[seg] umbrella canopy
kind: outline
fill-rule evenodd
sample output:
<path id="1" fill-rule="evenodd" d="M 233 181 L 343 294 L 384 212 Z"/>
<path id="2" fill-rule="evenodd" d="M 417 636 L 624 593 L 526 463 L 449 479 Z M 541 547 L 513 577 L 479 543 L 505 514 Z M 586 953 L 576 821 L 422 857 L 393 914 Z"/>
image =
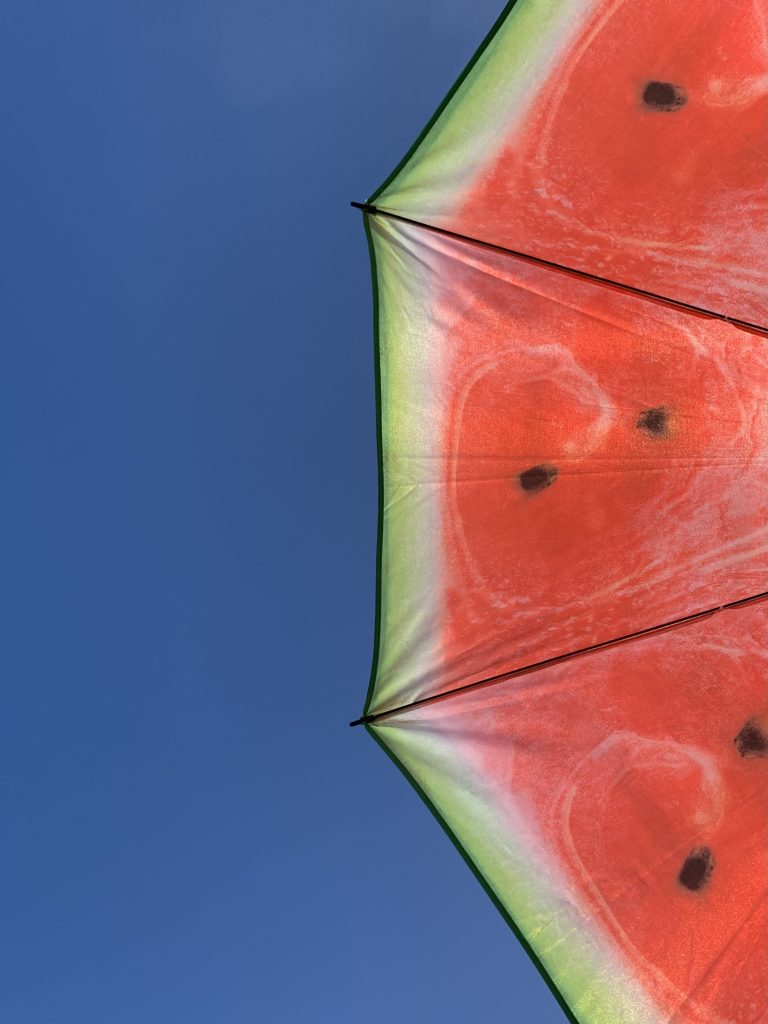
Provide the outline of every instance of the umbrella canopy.
<path id="1" fill-rule="evenodd" d="M 507 8 L 409 154 L 363 207 L 374 276 L 380 467 L 379 577 L 374 668 L 361 720 L 420 792 L 532 956 L 569 1017 L 581 1024 L 757 1024 L 768 1020 L 768 527 L 768 298 L 764 256 L 768 234 L 768 69 L 765 12 L 746 0 L 520 0 Z"/>

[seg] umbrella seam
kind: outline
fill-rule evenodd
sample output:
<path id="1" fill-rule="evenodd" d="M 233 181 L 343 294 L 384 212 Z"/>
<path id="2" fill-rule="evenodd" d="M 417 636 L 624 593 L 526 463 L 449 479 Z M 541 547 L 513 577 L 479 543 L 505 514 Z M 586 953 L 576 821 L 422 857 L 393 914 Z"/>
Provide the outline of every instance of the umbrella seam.
<path id="1" fill-rule="evenodd" d="M 741 329 L 768 337 L 768 326 L 753 323 L 712 310 L 620 282 L 605 278 L 533 255 L 508 248 L 382 209 L 371 204 L 352 201 L 350 205 L 358 209 L 369 216 L 378 216 L 408 224 L 459 241 L 509 256 L 524 262 L 530 263 L 585 280 L 598 285 L 642 297 L 691 314 L 720 320 Z"/>
<path id="2" fill-rule="evenodd" d="M 365 713 L 359 718 L 349 723 L 350 727 L 373 724 L 386 718 L 480 688 L 497 684 L 583 656 L 673 629 L 682 627 L 712 616 L 726 610 L 732 610 L 763 601 L 768 600 L 768 590 L 748 597 L 725 603 L 644 629 L 533 663 L 435 694 L 392 708 L 369 714 Z"/>

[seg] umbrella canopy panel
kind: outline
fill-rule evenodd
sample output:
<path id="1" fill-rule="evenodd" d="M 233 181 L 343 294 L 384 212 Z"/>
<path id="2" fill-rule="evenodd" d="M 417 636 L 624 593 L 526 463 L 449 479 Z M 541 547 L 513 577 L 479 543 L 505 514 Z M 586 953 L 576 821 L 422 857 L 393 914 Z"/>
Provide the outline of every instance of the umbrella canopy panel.
<path id="1" fill-rule="evenodd" d="M 384 216 L 372 215 L 368 223 L 377 274 L 383 471 L 382 599 L 378 666 L 366 712 L 378 712 L 768 590 L 768 338 L 717 319 L 694 314 Z"/>

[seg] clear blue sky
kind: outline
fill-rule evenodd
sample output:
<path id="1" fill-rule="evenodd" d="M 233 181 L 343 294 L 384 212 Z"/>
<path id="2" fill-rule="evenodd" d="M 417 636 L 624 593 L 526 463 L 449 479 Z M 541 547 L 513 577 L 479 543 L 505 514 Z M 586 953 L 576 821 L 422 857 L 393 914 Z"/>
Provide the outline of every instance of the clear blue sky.
<path id="1" fill-rule="evenodd" d="M 376 483 L 370 281 L 361 217 L 346 204 L 370 193 L 398 160 L 497 15 L 503 0 L 416 0 L 267 3 L 259 0 L 5 0 L 0 18 L 3 333 L 0 396 L 2 587 L 0 1019 L 11 1024 L 250 1024 L 258 1022 L 562 1022 L 562 1014 L 513 937 L 424 807 L 369 738 L 345 724 L 361 710 L 369 669 L 373 614 Z"/>

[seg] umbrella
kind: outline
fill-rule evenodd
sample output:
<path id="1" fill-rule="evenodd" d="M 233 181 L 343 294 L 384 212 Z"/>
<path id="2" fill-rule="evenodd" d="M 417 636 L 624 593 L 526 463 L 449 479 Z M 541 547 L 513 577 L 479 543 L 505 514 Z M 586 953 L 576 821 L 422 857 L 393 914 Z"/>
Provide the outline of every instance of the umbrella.
<path id="1" fill-rule="evenodd" d="M 374 279 L 380 487 L 375 663 L 361 723 L 420 793 L 530 954 L 571 1020 L 584 1024 L 757 1024 L 768 1020 L 768 631 L 765 599 L 768 588 L 768 306 L 764 254 L 768 233 L 768 85 L 764 10 L 747 0 L 522 0 L 508 6 L 413 148 L 363 208 Z"/>

